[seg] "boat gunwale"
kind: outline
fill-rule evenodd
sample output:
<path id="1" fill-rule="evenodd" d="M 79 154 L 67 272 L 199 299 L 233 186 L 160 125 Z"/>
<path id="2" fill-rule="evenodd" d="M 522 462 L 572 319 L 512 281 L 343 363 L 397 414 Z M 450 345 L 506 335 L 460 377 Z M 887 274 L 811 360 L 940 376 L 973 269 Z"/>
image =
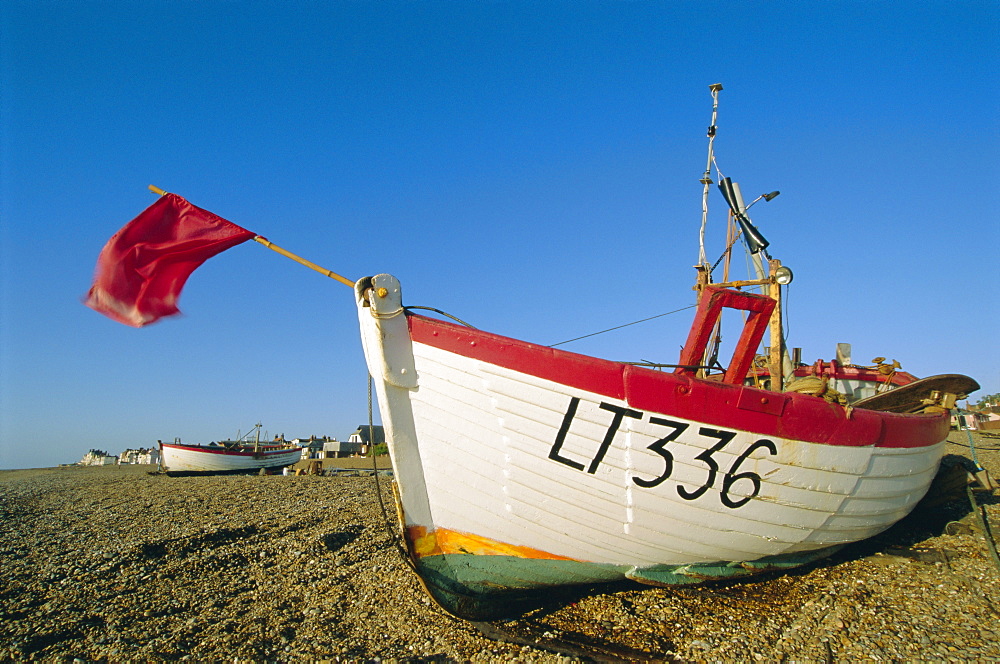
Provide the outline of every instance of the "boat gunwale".
<path id="1" fill-rule="evenodd" d="M 892 448 L 918 448 L 936 445 L 947 436 L 950 420 L 948 413 L 904 414 L 845 407 L 808 394 L 771 391 L 745 385 L 735 385 L 574 353 L 460 325 L 407 311 L 406 318 L 411 341 L 557 383 L 622 401 L 639 410 L 670 415 L 711 425 L 726 427 L 793 440 L 838 446 L 868 446 Z"/>

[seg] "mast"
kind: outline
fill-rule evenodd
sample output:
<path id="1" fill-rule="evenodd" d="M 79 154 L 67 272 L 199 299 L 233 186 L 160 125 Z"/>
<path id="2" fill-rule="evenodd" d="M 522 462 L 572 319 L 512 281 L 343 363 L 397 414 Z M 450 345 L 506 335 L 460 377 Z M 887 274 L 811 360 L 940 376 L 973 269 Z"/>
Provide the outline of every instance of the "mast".
<path id="1" fill-rule="evenodd" d="M 699 255 L 697 268 L 697 279 L 695 287 L 700 295 L 704 286 L 711 282 L 711 272 L 712 268 L 707 257 L 705 245 L 705 236 L 708 218 L 708 204 L 709 192 L 712 184 L 711 169 L 714 159 L 714 141 L 716 134 L 716 126 L 718 111 L 718 93 L 724 88 L 720 82 L 709 86 L 713 102 L 711 123 L 707 129 L 708 145 L 706 168 L 700 181 L 703 185 L 702 208 L 702 217 L 699 236 Z M 712 339 L 706 348 L 700 364 L 704 366 L 711 364 L 711 358 L 715 357 L 720 339 L 719 333 L 721 321 L 717 321 L 712 332 Z M 707 370 L 703 368 L 697 370 L 696 376 L 703 378 L 706 376 Z M 728 273 L 728 260 L 726 268 Z"/>
<path id="2" fill-rule="evenodd" d="M 719 187 L 731 210 L 728 227 L 723 282 L 715 285 L 727 287 L 761 286 L 765 295 L 776 301 L 769 323 L 770 346 L 766 357 L 772 390 L 781 391 L 785 375 L 791 375 L 793 367 L 784 343 L 782 327 L 782 299 L 781 286 L 790 282 L 792 277 L 790 270 L 767 253 L 768 242 L 746 215 L 748 208 L 761 199 L 770 201 L 781 192 L 776 191 L 761 195 L 749 205 L 745 204 L 738 184 L 720 174 Z M 707 224 L 709 191 L 712 184 L 711 169 L 714 162 L 714 143 L 718 110 L 718 94 L 723 88 L 721 84 L 709 85 L 713 100 L 712 121 L 708 129 L 708 153 L 705 171 L 700 181 L 703 185 L 702 218 L 695 290 L 701 295 L 705 287 L 712 282 L 712 266 L 708 261 L 705 246 L 705 235 Z M 729 281 L 729 262 L 731 249 L 736 238 L 741 232 L 751 258 L 756 279 Z M 721 340 L 720 331 L 721 320 L 717 320 L 702 359 L 703 367 L 713 364 Z M 697 377 L 705 377 L 707 369 L 703 368 L 697 372 Z M 735 229 L 734 220 L 740 229 Z"/>
<path id="3" fill-rule="evenodd" d="M 708 143 L 708 152 L 705 172 L 700 181 L 703 185 L 702 212 L 702 218 L 700 230 L 699 254 L 698 265 L 700 271 L 707 274 L 710 269 L 705 248 L 705 234 L 708 216 L 708 200 L 710 187 L 713 183 L 711 176 L 711 168 L 714 158 L 714 140 L 716 133 L 716 126 L 718 107 L 718 94 L 723 88 L 722 84 L 713 84 L 709 86 L 713 100 L 712 119 L 707 131 Z"/>

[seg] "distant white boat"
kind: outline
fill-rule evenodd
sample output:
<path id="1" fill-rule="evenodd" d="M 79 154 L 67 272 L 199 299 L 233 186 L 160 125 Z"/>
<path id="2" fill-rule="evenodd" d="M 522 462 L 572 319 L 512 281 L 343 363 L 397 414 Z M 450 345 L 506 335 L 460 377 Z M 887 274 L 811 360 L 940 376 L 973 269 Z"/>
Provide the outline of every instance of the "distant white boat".
<path id="1" fill-rule="evenodd" d="M 248 436 L 256 430 L 258 438 L 254 441 L 245 441 L 244 437 L 234 441 L 225 441 L 206 445 L 159 442 L 161 454 L 161 469 L 169 475 L 208 474 L 234 474 L 258 472 L 262 469 L 266 471 L 277 471 L 296 462 L 301 459 L 302 450 L 300 446 L 283 441 L 259 442 L 260 423 L 246 435 Z"/>

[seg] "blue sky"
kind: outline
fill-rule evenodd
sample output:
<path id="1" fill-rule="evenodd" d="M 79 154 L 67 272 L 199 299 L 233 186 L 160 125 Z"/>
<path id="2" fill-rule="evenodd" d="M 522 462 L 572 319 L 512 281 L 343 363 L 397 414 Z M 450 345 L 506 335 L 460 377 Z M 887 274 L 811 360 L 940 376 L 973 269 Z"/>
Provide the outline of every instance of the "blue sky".
<path id="1" fill-rule="evenodd" d="M 160 186 L 349 278 L 390 271 L 403 281 L 405 303 L 440 308 L 481 328 L 547 345 L 691 305 L 712 83 L 722 82 L 716 150 L 719 165 L 751 198 L 777 188 L 782 196 L 751 211 L 776 256 L 796 271 L 788 299 L 789 341 L 809 361 L 832 358 L 837 342 L 852 342 L 856 363 L 886 355 L 914 374 L 967 373 L 981 382 L 984 393 L 1000 392 L 996 285 L 1000 276 L 998 6 L 992 2 L 192 2 L 7 1 L 0 7 L 0 469 L 75 463 L 92 446 L 114 452 L 176 438 L 199 443 L 231 436 L 260 420 L 270 434 L 346 436 L 367 419 L 366 378 L 351 290 L 249 242 L 217 256 L 193 274 L 181 299 L 182 315 L 136 331 L 83 307 L 98 252 L 110 236 L 154 200 L 146 185 Z M 562 347 L 611 359 L 675 362 L 691 320 L 689 310 Z M 712 192 L 709 255 L 721 253 L 725 220 L 724 201 Z"/>

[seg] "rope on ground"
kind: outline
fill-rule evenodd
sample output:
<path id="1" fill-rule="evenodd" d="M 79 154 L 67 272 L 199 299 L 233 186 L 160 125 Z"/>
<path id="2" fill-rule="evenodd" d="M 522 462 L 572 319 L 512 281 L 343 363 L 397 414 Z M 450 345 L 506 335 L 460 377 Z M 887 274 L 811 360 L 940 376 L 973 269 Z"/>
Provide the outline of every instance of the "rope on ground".
<path id="1" fill-rule="evenodd" d="M 996 544 L 986 513 L 985 508 L 977 503 L 970 484 L 965 487 L 973 511 L 976 515 L 983 532 L 984 538 L 990 551 L 992 559 L 998 570 L 1000 570 L 1000 555 L 998 552 Z"/>
<path id="2" fill-rule="evenodd" d="M 541 649 L 560 655 L 601 664 L 615 664 L 621 662 L 662 662 L 673 661 L 625 646 L 599 640 L 579 634 L 564 632 L 558 629 L 559 636 L 554 635 L 550 627 L 532 620 L 521 620 L 516 628 L 519 633 L 497 622 L 470 622 L 483 636 L 492 640 Z"/>
<path id="3" fill-rule="evenodd" d="M 969 445 L 949 439 L 947 442 L 948 444 L 966 448 L 970 447 Z M 1000 451 L 1000 447 L 985 447 L 981 445 L 977 447 L 979 450 L 988 451 Z"/>
<path id="4" fill-rule="evenodd" d="M 991 529 L 985 507 L 978 504 L 975 498 L 971 485 L 966 485 L 966 493 L 973 511 L 978 520 L 993 561 L 999 571 L 1000 569 L 1000 556 L 998 552 L 996 542 Z M 986 472 L 978 458 L 975 443 L 971 431 L 966 428 L 966 433 L 971 456 L 977 474 Z M 980 480 L 980 483 L 985 483 L 985 488 L 989 489 L 990 480 Z M 968 411 L 960 410 L 956 411 L 961 415 L 969 415 Z"/>

